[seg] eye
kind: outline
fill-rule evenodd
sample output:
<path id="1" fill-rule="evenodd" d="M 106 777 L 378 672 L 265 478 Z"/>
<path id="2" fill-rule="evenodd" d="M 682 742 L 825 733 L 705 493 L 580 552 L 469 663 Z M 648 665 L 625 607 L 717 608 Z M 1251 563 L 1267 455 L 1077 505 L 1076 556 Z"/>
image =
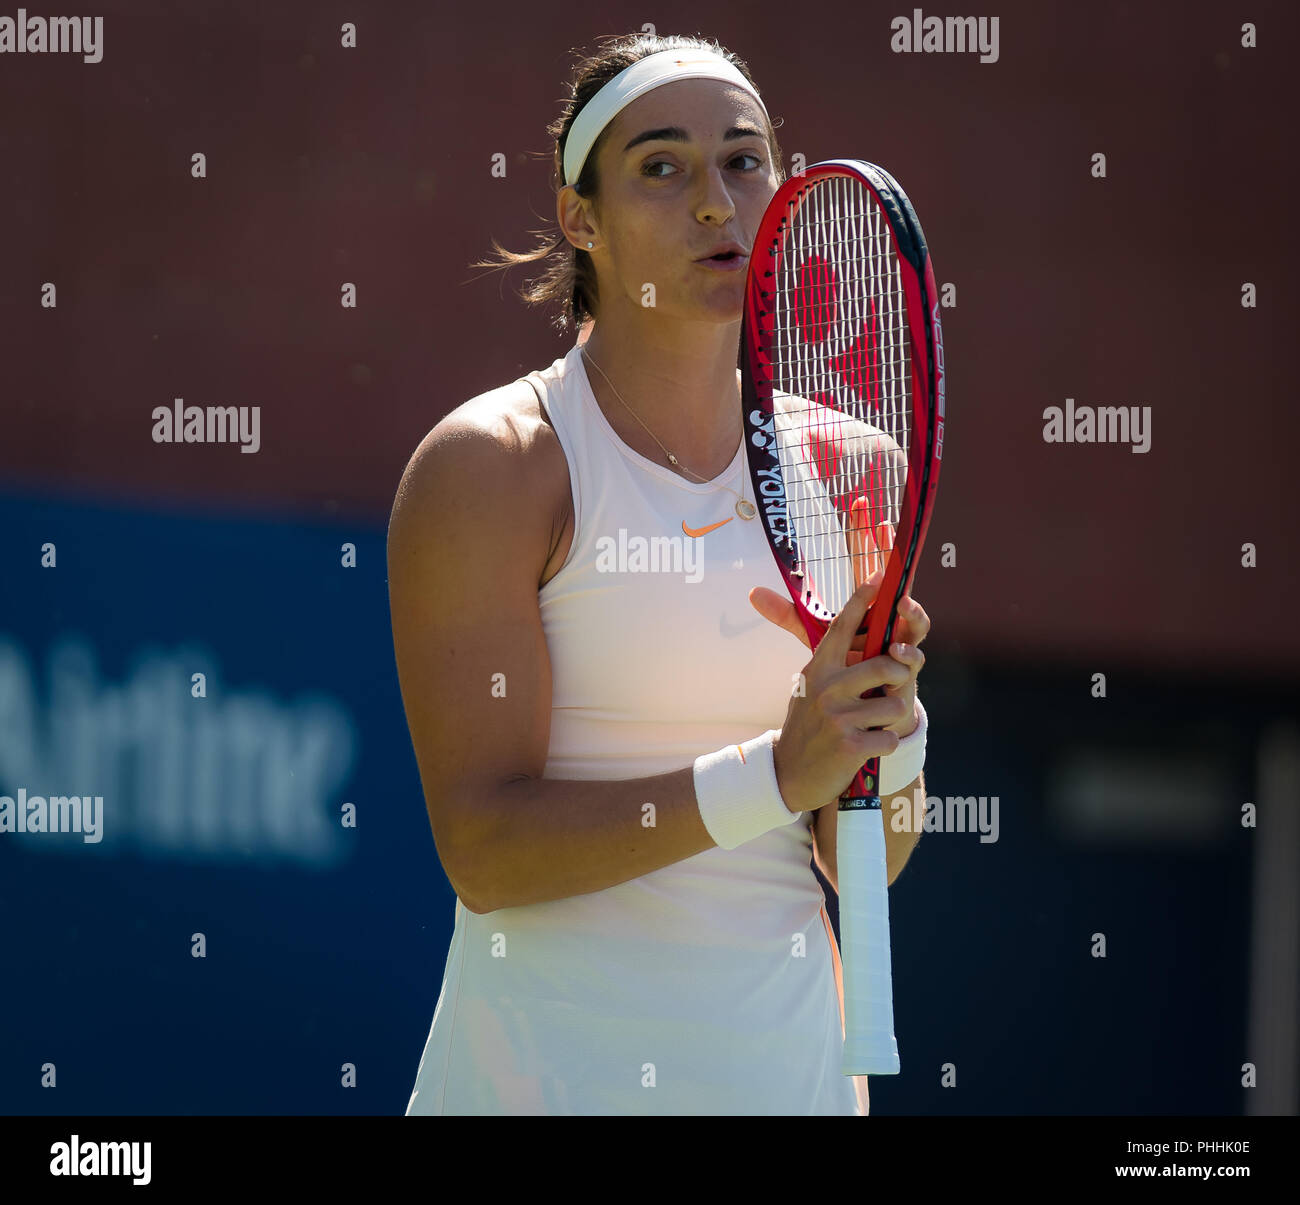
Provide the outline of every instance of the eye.
<path id="1" fill-rule="evenodd" d="M 659 172 L 654 169 L 662 167 L 676 169 L 670 161 L 662 160 L 646 162 L 642 167 L 642 174 L 651 178 L 660 179 L 667 178 L 669 172 Z M 752 166 L 738 169 L 747 174 L 761 170 L 766 164 L 762 157 L 752 152 L 741 152 L 730 161 L 734 166 L 739 160 L 750 159 L 754 161 Z"/>

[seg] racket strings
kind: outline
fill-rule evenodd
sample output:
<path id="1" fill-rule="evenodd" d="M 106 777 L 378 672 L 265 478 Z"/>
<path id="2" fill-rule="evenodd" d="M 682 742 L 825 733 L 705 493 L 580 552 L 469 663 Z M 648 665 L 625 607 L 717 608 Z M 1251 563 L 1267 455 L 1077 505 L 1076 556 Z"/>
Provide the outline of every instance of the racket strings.
<path id="1" fill-rule="evenodd" d="M 851 177 L 833 176 L 813 183 L 789 220 L 774 266 L 772 372 L 779 454 L 787 489 L 788 520 L 797 543 L 809 608 L 826 620 L 838 613 L 863 578 L 882 565 L 891 550 L 906 482 L 911 406 L 911 349 L 904 287 L 890 227 L 878 201 L 865 185 Z"/>

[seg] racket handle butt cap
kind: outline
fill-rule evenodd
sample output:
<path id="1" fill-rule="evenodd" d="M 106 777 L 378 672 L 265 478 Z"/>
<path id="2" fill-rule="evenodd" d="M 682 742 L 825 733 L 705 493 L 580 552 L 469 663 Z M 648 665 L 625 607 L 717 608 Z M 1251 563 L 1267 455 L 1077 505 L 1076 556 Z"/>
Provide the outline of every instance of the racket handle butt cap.
<path id="1" fill-rule="evenodd" d="M 856 1041 L 850 1039 L 846 1041 L 842 1063 L 842 1073 L 847 1076 L 856 1075 L 891 1075 L 899 1073 L 901 1065 L 895 1042 L 891 1039 L 892 1050 L 880 1051 L 877 1043 L 864 1038 Z"/>

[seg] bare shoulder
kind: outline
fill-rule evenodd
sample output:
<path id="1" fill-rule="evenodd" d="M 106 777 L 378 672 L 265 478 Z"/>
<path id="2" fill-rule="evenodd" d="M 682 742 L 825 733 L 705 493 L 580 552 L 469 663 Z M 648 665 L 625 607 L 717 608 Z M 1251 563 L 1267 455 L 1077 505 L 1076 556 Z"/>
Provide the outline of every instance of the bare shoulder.
<path id="1" fill-rule="evenodd" d="M 399 493 L 417 487 L 431 474 L 459 468 L 508 467 L 515 474 L 544 468 L 560 450 L 556 435 L 545 418 L 536 394 L 527 381 L 519 380 L 478 395 L 454 408 L 427 433 L 409 460 Z"/>
<path id="2" fill-rule="evenodd" d="M 428 539 L 430 526 L 469 521 L 472 516 L 499 529 L 485 533 L 500 548 L 509 545 L 517 554 L 520 540 L 525 541 L 527 560 L 535 560 L 540 574 L 544 575 L 572 508 L 567 467 L 561 445 L 530 383 L 519 379 L 476 396 L 454 408 L 427 433 L 410 458 L 397 490 L 389 530 L 389 543 Z"/>

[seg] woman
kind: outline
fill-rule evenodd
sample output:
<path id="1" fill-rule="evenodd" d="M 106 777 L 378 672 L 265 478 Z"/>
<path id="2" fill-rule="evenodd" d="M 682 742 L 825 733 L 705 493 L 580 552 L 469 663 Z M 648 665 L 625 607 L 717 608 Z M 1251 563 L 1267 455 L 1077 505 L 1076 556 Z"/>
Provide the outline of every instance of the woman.
<path id="1" fill-rule="evenodd" d="M 412 457 L 399 490 L 388 535 L 391 603 L 400 683 L 439 857 L 459 899 L 444 981 L 407 1113 L 865 1114 L 865 1081 L 839 1074 L 843 1037 L 838 954 L 810 854 L 834 885 L 835 800 L 867 757 L 878 754 L 917 784 L 926 731 L 914 688 L 929 619 L 909 599 L 893 654 L 864 661 L 850 646 L 879 578 L 860 588 L 812 659 L 747 494 L 737 366 L 747 251 L 781 175 L 775 131 L 744 63 L 712 42 L 637 36 L 614 40 L 580 66 L 566 113 L 555 128 L 559 238 L 532 257 L 559 261 L 529 298 L 563 300 L 565 321 L 588 335 L 548 368 L 466 402 L 435 427 Z M 889 832 L 891 878 L 902 868 L 915 834 Z M 887 695 L 864 702 L 862 692 L 883 684 Z"/>

